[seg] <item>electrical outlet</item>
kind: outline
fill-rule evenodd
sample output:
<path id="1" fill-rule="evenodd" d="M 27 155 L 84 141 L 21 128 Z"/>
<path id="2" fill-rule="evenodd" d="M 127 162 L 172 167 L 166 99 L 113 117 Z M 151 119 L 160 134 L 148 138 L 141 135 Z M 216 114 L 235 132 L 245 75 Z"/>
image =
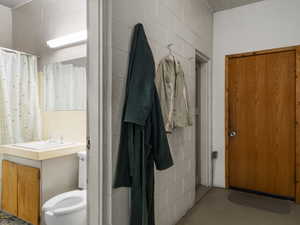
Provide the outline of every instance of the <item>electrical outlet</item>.
<path id="1" fill-rule="evenodd" d="M 212 159 L 217 159 L 218 157 L 218 151 L 213 151 L 211 155 Z"/>

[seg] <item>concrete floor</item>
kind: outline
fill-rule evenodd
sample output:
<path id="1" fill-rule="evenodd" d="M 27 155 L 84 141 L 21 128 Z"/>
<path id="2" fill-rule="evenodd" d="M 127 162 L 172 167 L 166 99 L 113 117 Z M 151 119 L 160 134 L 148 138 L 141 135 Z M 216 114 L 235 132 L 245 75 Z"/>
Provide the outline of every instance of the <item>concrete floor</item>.
<path id="1" fill-rule="evenodd" d="M 196 190 L 196 194 L 195 199 L 196 197 L 196 202 L 200 201 L 208 192 L 209 190 L 210 192 L 210 187 L 202 186 L 203 185 L 199 186 Z"/>
<path id="2" fill-rule="evenodd" d="M 291 210 L 291 214 L 278 214 L 267 211 L 254 208 L 247 207 L 230 202 L 227 197 L 229 192 L 223 189 L 214 189 L 208 193 L 177 225 L 300 225 L 300 205 L 292 204 Z"/>

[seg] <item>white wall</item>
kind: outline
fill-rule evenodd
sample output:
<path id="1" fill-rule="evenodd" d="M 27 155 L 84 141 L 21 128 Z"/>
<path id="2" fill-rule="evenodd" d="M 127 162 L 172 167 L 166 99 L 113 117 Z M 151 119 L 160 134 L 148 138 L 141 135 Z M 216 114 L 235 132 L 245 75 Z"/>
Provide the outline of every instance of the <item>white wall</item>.
<path id="1" fill-rule="evenodd" d="M 229 54 L 240 53 L 251 51 L 291 46 L 300 44 L 300 0 L 266 0 L 261 2 L 215 13 L 214 18 L 213 60 L 213 137 L 214 149 L 221 151 L 217 162 L 215 178 L 215 184 L 224 188 L 225 182 L 225 174 L 224 151 L 225 140 L 224 133 L 224 107 L 225 65 L 225 55 Z"/>
<path id="2" fill-rule="evenodd" d="M 12 16 L 11 9 L 7 7 L 0 5 L 0 19 L 1 23 L 0 28 L 0 47 L 12 48 Z"/>
<path id="3" fill-rule="evenodd" d="M 191 104 L 193 113 L 195 109 L 195 49 L 197 49 L 209 57 L 212 57 L 212 28 L 213 20 L 212 11 L 205 0 L 121 0 L 112 0 L 112 64 L 113 72 L 112 82 L 113 88 L 112 99 L 113 113 L 112 117 L 113 139 L 113 175 L 115 171 L 120 133 L 121 115 L 123 106 L 127 73 L 127 69 L 130 41 L 134 25 L 139 22 L 143 23 L 157 64 L 161 59 L 168 54 L 167 46 L 170 42 L 174 44 L 173 48 L 177 57 L 181 62 L 185 71 Z M 179 129 L 171 135 L 169 135 L 169 139 L 175 164 L 172 168 L 161 172 L 156 172 L 156 184 L 155 204 L 157 224 L 162 225 L 168 225 L 175 224 L 187 211 L 194 204 L 195 190 L 195 126 L 183 129 Z M 124 189 L 114 189 L 112 198 L 113 216 L 113 225 L 126 225 L 129 221 L 129 200 L 128 191 Z"/>
<path id="4" fill-rule="evenodd" d="M 53 139 L 58 139 L 62 136 L 65 141 L 75 141 L 83 143 L 86 142 L 86 131 L 87 127 L 86 126 L 87 116 L 86 111 L 52 111 L 50 112 L 43 112 L 43 138 L 46 139 L 55 138 Z"/>

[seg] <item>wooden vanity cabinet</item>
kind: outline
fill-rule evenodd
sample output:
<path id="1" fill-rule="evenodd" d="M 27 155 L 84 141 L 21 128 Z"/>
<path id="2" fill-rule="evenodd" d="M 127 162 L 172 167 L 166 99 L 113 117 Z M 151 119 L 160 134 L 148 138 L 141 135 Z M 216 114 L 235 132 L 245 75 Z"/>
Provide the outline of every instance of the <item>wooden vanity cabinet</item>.
<path id="1" fill-rule="evenodd" d="M 3 161 L 2 164 L 2 197 L 1 208 L 8 213 L 17 216 L 18 212 L 18 198 L 17 194 L 18 190 L 17 173 L 17 164 L 9 162 L 10 161 Z"/>
<path id="2" fill-rule="evenodd" d="M 3 210 L 21 219 L 34 225 L 40 225 L 40 174 L 40 169 L 22 165 L 12 162 L 3 159 L 2 166 L 2 200 L 1 205 Z"/>

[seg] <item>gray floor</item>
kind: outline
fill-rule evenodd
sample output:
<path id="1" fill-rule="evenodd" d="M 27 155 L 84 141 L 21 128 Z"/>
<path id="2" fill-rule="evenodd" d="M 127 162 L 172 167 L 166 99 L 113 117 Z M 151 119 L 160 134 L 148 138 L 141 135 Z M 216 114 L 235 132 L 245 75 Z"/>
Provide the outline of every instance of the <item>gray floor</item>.
<path id="1" fill-rule="evenodd" d="M 207 193 L 210 189 L 210 187 L 202 186 L 203 185 L 199 186 L 196 190 L 196 202 L 200 201 L 204 196 L 206 196 Z"/>
<path id="2" fill-rule="evenodd" d="M 223 189 L 213 189 L 189 212 L 187 216 L 180 221 L 178 225 L 300 225 L 300 205 L 292 204 L 291 214 L 280 214 L 274 213 L 267 211 L 249 207 L 244 206 L 233 203 L 228 200 L 228 194 L 229 192 Z"/>
<path id="3" fill-rule="evenodd" d="M 1 211 L 0 212 L 0 225 L 30 225 L 30 224 L 23 221 L 15 217 Z"/>

